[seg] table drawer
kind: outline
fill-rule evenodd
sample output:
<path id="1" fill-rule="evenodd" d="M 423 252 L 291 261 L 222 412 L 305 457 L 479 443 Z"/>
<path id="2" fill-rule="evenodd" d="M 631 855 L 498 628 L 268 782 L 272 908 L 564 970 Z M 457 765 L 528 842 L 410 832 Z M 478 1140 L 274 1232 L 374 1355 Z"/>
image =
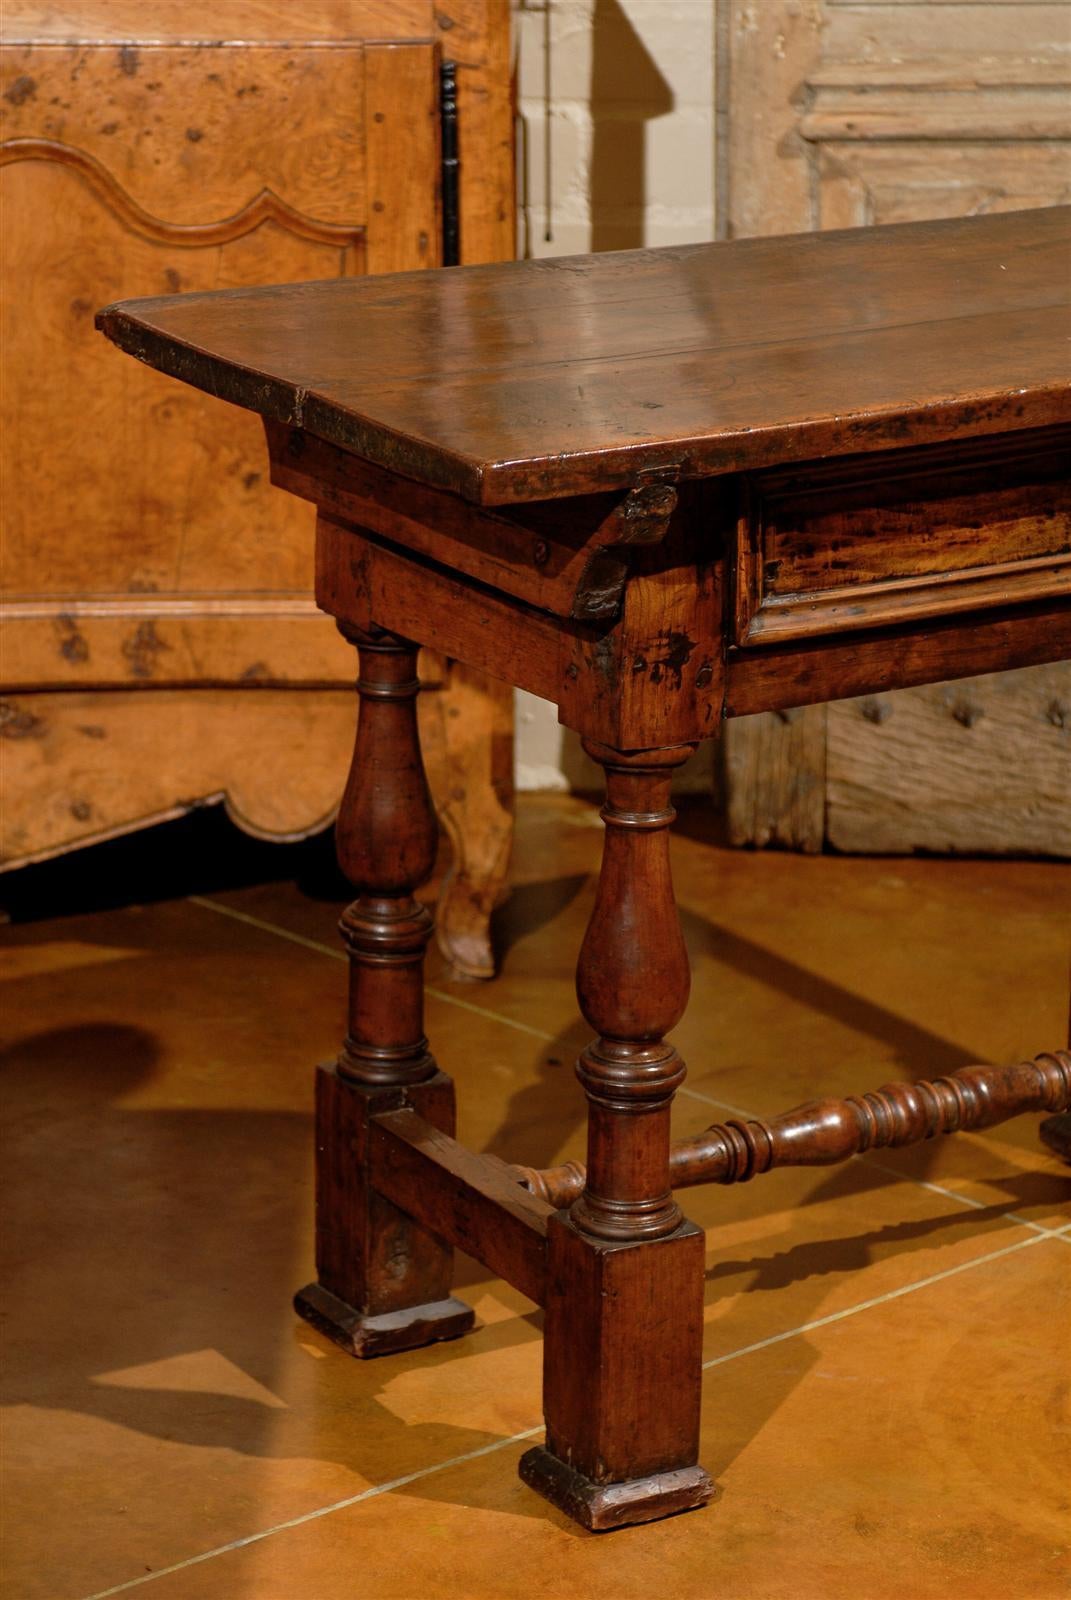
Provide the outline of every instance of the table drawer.
<path id="1" fill-rule="evenodd" d="M 741 645 L 797 639 L 910 622 L 951 613 L 1071 594 L 1071 429 L 1054 428 L 991 439 L 818 462 L 753 474 L 742 480 L 736 568 L 735 639 Z"/>

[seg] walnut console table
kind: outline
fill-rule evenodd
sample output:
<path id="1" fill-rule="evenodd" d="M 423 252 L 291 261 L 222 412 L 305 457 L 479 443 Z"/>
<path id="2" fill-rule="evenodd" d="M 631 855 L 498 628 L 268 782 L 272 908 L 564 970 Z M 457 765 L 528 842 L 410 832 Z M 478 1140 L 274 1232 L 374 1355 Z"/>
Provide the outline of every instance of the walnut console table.
<path id="1" fill-rule="evenodd" d="M 703 1504 L 712 1487 L 697 1459 L 704 1244 L 672 1193 L 686 1184 L 743 1181 L 777 1166 L 826 1163 L 1071 1103 L 1071 1054 L 1061 1049 L 1010 1067 L 973 1066 L 940 1079 L 807 1104 L 768 1122 L 730 1122 L 671 1146 L 668 1112 L 686 1068 L 666 1036 L 684 1012 L 690 977 L 667 864 L 671 774 L 727 717 L 1071 656 L 1071 397 L 1068 390 L 1071 209 L 1049 209 L 977 219 L 126 302 L 99 315 L 106 335 L 143 361 L 264 416 L 276 484 L 318 505 L 317 594 L 360 654 L 357 754 L 337 831 L 341 863 L 359 893 L 340 925 L 351 963 L 349 1031 L 337 1063 L 317 1073 L 318 1281 L 297 1295 L 299 1312 L 358 1357 L 380 1355 L 465 1333 L 474 1315 L 451 1295 L 451 1246 L 462 1246 L 545 1308 L 545 1445 L 523 1456 L 522 1477 L 588 1528 L 606 1529 Z M 596 904 L 578 961 L 578 1002 L 597 1036 L 576 1069 L 588 1100 L 588 1165 L 532 1171 L 473 1154 L 455 1142 L 453 1088 L 430 1054 L 422 1023 L 422 961 L 431 921 L 412 894 L 431 869 L 436 841 L 413 714 L 418 641 L 553 701 L 606 774 L 605 846 Z"/>

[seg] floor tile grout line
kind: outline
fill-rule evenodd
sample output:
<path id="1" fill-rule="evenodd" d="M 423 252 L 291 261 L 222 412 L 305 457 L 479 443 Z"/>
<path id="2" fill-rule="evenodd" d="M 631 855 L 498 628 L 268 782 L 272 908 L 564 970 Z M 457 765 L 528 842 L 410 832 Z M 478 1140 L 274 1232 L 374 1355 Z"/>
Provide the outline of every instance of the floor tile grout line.
<path id="1" fill-rule="evenodd" d="M 836 1323 L 856 1314 L 901 1298 L 908 1294 L 954 1277 L 983 1264 L 989 1263 L 1038 1244 L 1053 1234 L 1035 1234 L 1001 1248 L 935 1273 L 847 1308 L 810 1321 L 790 1331 L 782 1332 L 702 1363 L 704 1372 L 739 1357 L 764 1349 L 793 1337 Z"/>
<path id="2" fill-rule="evenodd" d="M 344 950 L 314 939 L 252 914 L 204 896 L 191 895 L 186 898 L 189 903 L 278 937 L 344 963 L 348 959 Z"/>
<path id="3" fill-rule="evenodd" d="M 384 1483 L 371 1486 L 355 1494 L 181 1561 L 87 1596 L 84 1600 L 105 1600 L 228 1553 L 242 1549 L 331 1514 L 507 1448 L 544 1432 L 543 1423 L 439 1463 L 434 1463 Z M 1037 1234 L 833 1313 L 728 1352 L 701 1363 L 704 1372 L 798 1336 L 838 1322 L 1035 1245 L 1042 1243 L 1044 1235 Z"/>
<path id="4" fill-rule="evenodd" d="M 336 949 L 326 944 L 208 898 L 194 895 L 187 897 L 190 903 L 240 922 L 341 962 L 349 961 L 343 949 Z M 554 1034 L 500 1014 L 467 1000 L 462 999 L 436 987 L 427 985 L 424 993 L 449 1004 L 547 1042 L 554 1041 Z"/>
<path id="5" fill-rule="evenodd" d="M 277 924 L 205 897 L 192 895 L 187 897 L 190 903 L 245 924 L 341 962 L 349 960 L 344 951 L 285 928 Z M 448 1004 L 550 1043 L 558 1036 L 428 985 L 424 993 Z M 857 1158 L 867 1165 L 947 1197 L 968 1208 L 984 1209 L 984 1202 L 974 1200 L 927 1180 L 918 1179 L 874 1159 L 867 1154 Z M 676 1094 L 747 1120 L 761 1120 L 757 1113 L 716 1098 L 685 1083 Z M 1025 1227 L 1051 1237 L 1055 1232 L 1010 1212 L 1002 1214 Z"/>
<path id="6" fill-rule="evenodd" d="M 856 1158 L 865 1166 L 887 1173 L 903 1181 L 908 1181 L 920 1187 L 940 1195 L 948 1197 L 967 1207 L 980 1210 L 989 1209 L 986 1202 L 950 1189 L 940 1184 L 901 1172 L 895 1167 L 878 1160 L 866 1152 Z M 1062 1230 L 1048 1227 L 1010 1211 L 1001 1212 L 1001 1217 L 1047 1237 L 1057 1237 Z"/>
<path id="7" fill-rule="evenodd" d="M 434 1474 L 490 1454 L 544 1432 L 542 1423 L 529 1429 L 441 1462 L 432 1464 L 384 1483 L 372 1485 L 354 1495 L 312 1510 L 263 1530 L 242 1537 L 182 1561 L 95 1593 L 85 1600 L 103 1600 L 218 1557 L 260 1542 L 274 1535 L 303 1525 L 333 1513 L 407 1486 Z"/>
<path id="8" fill-rule="evenodd" d="M 716 1098 L 685 1084 L 677 1090 L 677 1096 L 688 1098 L 726 1112 L 735 1117 L 747 1120 L 757 1120 L 757 1114 L 753 1112 Z"/>

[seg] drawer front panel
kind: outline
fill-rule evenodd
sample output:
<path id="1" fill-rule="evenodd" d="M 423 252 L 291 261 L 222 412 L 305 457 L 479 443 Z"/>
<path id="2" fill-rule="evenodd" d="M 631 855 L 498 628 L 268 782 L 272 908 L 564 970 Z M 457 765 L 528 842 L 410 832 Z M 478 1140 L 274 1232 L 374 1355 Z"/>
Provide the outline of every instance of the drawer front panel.
<path id="1" fill-rule="evenodd" d="M 1044 429 L 995 440 L 975 440 L 960 446 L 908 450 L 753 474 L 744 481 L 738 533 L 735 630 L 737 644 L 763 643 L 912 621 L 957 611 L 1071 594 L 1071 429 Z"/>

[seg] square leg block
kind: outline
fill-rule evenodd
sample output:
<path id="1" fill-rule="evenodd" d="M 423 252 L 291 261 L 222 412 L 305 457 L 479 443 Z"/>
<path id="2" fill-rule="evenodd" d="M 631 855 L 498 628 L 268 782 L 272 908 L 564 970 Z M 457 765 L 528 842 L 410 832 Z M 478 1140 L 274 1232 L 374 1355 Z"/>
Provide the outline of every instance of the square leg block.
<path id="1" fill-rule="evenodd" d="M 443 1074 L 405 1090 L 361 1087 L 339 1077 L 334 1065 L 317 1068 L 316 1109 L 316 1231 L 317 1281 L 298 1291 L 294 1302 L 297 1313 L 353 1356 L 369 1358 L 460 1336 L 474 1324 L 474 1312 L 450 1294 L 453 1259 L 452 1249 L 374 1191 L 366 1179 L 369 1120 L 374 1113 L 406 1104 L 451 1136 L 455 1128 L 453 1082 Z"/>
<path id="2" fill-rule="evenodd" d="M 640 1243 L 612 1243 L 582 1234 L 564 1214 L 551 1219 L 548 1230 L 549 1264 L 544 1357 L 544 1405 L 547 1427 L 546 1446 L 526 1452 L 520 1468 L 523 1479 L 585 1527 L 599 1531 L 649 1520 L 705 1504 L 715 1492 L 711 1480 L 698 1464 L 704 1248 L 702 1231 L 686 1221 L 671 1237 Z"/>

